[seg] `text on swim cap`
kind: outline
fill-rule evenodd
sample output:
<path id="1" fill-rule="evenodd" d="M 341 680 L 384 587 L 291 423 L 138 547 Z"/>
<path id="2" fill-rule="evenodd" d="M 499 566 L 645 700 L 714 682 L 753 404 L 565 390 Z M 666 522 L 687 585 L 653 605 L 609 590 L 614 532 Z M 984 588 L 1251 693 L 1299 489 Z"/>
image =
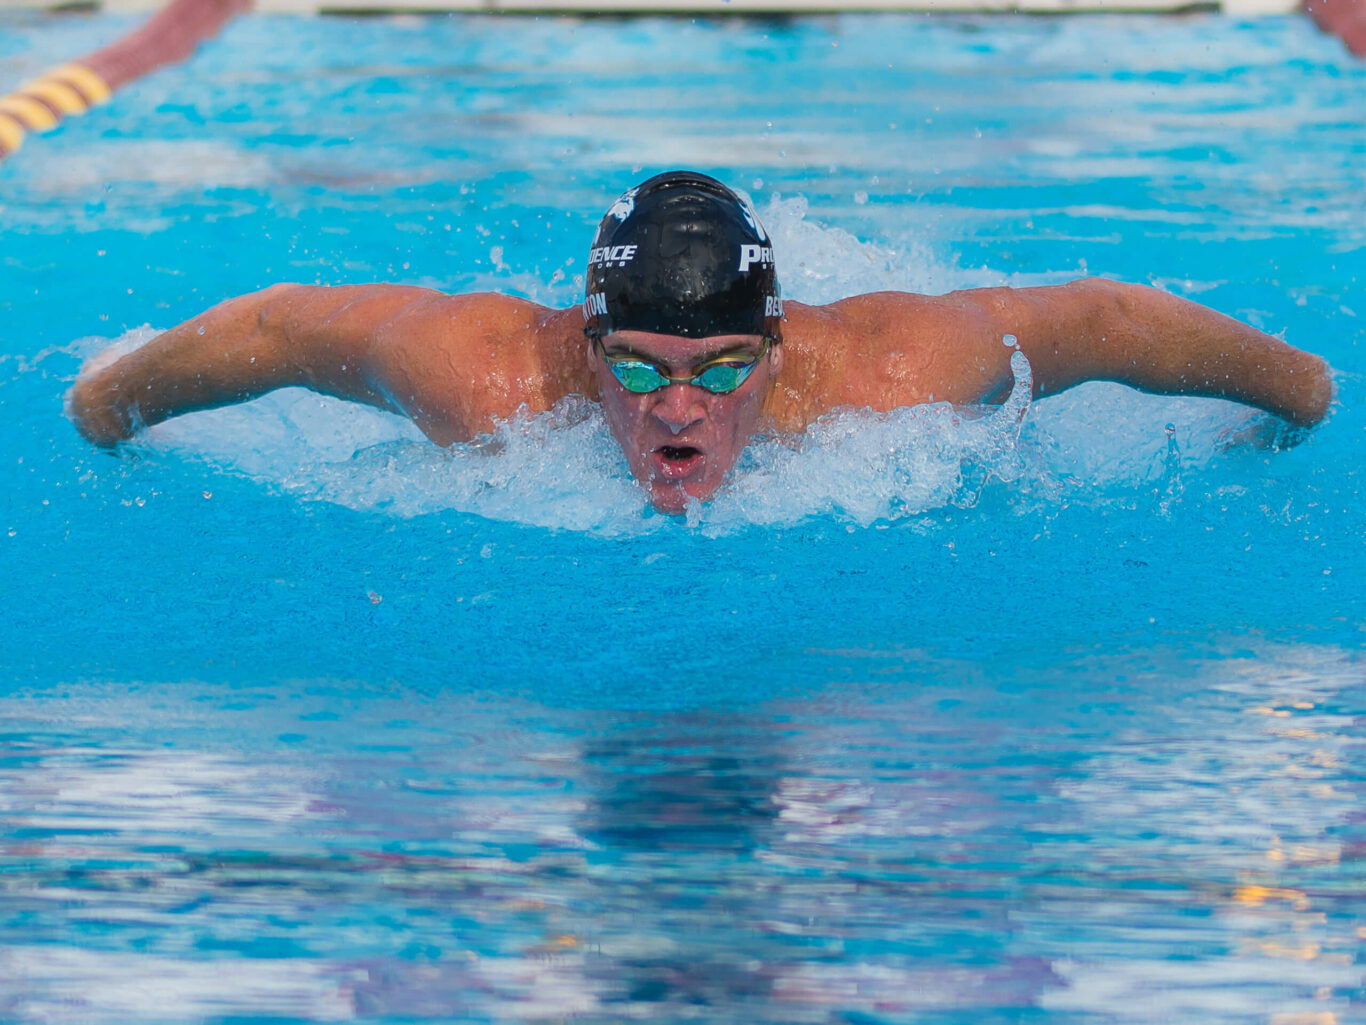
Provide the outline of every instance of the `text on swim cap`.
<path id="1" fill-rule="evenodd" d="M 605 293 L 598 292 L 588 294 L 583 304 L 583 311 L 586 320 L 591 320 L 595 317 L 607 317 L 608 311 Z"/>
<path id="2" fill-rule="evenodd" d="M 748 270 L 751 264 L 770 265 L 774 264 L 773 248 L 752 244 L 745 244 L 740 247 L 739 271 L 743 273 Z"/>
<path id="3" fill-rule="evenodd" d="M 635 244 L 598 247 L 591 249 L 588 262 L 588 266 L 607 265 L 615 263 L 623 265 L 633 259 L 638 248 Z"/>

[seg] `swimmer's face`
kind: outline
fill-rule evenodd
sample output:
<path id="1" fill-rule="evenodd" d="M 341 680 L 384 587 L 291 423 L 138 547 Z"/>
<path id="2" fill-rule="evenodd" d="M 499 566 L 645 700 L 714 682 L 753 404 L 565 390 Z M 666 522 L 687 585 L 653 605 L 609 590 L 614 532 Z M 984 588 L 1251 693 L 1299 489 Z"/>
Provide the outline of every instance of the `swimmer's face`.
<path id="1" fill-rule="evenodd" d="M 662 512 L 681 513 L 690 500 L 705 500 L 715 492 L 758 427 L 766 398 L 782 361 L 781 346 L 768 346 L 760 336 L 732 335 L 698 339 L 633 331 L 609 333 L 599 344 L 589 342 L 589 360 L 609 427 L 626 455 L 632 473 L 648 491 L 653 505 Z M 699 385 L 674 381 L 647 393 L 631 392 L 619 382 L 607 363 L 626 358 L 654 365 L 665 377 L 689 378 L 718 360 L 732 365 L 756 360 L 753 370 L 734 391 L 718 395 Z"/>

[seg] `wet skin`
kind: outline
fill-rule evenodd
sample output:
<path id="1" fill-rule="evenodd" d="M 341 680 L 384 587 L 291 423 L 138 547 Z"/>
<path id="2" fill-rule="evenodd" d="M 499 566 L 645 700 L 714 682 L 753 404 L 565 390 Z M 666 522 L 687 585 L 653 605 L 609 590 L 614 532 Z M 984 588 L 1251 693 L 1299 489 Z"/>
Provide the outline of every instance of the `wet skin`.
<path id="1" fill-rule="evenodd" d="M 1007 332 L 1031 363 L 1034 397 L 1051 395 L 1088 380 L 1111 380 L 1161 394 L 1207 395 L 1242 401 L 1305 427 L 1321 422 L 1333 398 L 1333 378 L 1325 361 L 1218 312 L 1151 288 L 1100 279 L 1083 279 L 1065 284 L 1021 289 L 992 288 L 930 296 L 888 292 L 854 296 L 821 307 L 785 302 L 782 344 L 769 347 L 743 385 L 725 396 L 679 381 L 646 395 L 629 393 L 607 368 L 597 346 L 585 340 L 580 307 L 557 310 L 493 292 L 454 297 L 411 286 L 377 284 L 329 288 L 284 284 L 222 303 L 118 359 L 98 357 L 84 368 L 70 394 L 70 415 L 85 438 L 107 448 L 173 415 L 242 401 L 284 386 L 302 386 L 406 415 L 438 445 L 472 441 L 515 414 L 545 412 L 570 394 L 598 400 L 632 471 L 659 510 L 675 513 L 715 493 L 756 429 L 800 432 L 832 409 L 861 408 L 883 411 L 930 402 L 967 404 L 1002 400 L 1012 382 Z M 719 355 L 752 358 L 763 350 L 758 335 L 699 339 L 623 331 L 604 338 L 608 356 L 632 356 L 655 364 L 670 378 L 688 378 Z"/>
<path id="2" fill-rule="evenodd" d="M 727 394 L 716 394 L 696 385 L 676 381 L 647 394 L 631 393 L 616 380 L 597 346 L 590 343 L 588 348 L 589 370 L 595 375 L 601 405 L 610 430 L 626 456 L 632 474 L 647 489 L 653 506 L 665 513 L 682 513 L 689 502 L 708 499 L 721 485 L 740 454 L 764 420 L 763 408 L 782 363 L 782 345 L 769 346 L 741 387 Z M 602 349 L 608 357 L 629 355 L 653 364 L 669 377 L 690 377 L 709 362 L 725 356 L 748 362 L 764 351 L 760 336 L 722 336 L 699 339 L 622 330 L 604 337 Z"/>

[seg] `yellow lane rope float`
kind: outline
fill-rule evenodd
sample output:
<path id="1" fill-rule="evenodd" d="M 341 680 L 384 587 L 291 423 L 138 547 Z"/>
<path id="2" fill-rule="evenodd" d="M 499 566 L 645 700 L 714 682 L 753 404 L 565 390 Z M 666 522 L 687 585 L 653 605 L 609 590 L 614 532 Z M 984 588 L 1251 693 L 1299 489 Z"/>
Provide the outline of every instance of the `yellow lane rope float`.
<path id="1" fill-rule="evenodd" d="M 80 113 L 107 100 L 111 94 L 111 89 L 98 74 L 82 65 L 71 63 L 48 72 L 41 77 L 22 86 L 15 92 L 0 98 L 0 159 L 19 148 L 26 133 L 51 131 L 66 116 Z"/>

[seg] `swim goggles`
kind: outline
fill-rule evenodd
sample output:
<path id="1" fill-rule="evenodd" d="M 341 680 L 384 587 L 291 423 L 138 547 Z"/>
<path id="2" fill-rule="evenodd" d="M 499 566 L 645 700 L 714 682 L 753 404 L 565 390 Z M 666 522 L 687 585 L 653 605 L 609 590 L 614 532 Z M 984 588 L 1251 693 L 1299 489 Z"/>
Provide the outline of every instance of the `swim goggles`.
<path id="1" fill-rule="evenodd" d="M 739 388 L 751 374 L 770 347 L 771 339 L 765 337 L 758 353 L 748 360 L 726 355 L 702 365 L 692 376 L 671 376 L 656 364 L 632 355 L 608 355 L 600 336 L 595 339 L 600 354 L 615 378 L 627 391 L 637 394 L 650 393 L 671 384 L 689 384 L 715 394 L 727 394 Z"/>

